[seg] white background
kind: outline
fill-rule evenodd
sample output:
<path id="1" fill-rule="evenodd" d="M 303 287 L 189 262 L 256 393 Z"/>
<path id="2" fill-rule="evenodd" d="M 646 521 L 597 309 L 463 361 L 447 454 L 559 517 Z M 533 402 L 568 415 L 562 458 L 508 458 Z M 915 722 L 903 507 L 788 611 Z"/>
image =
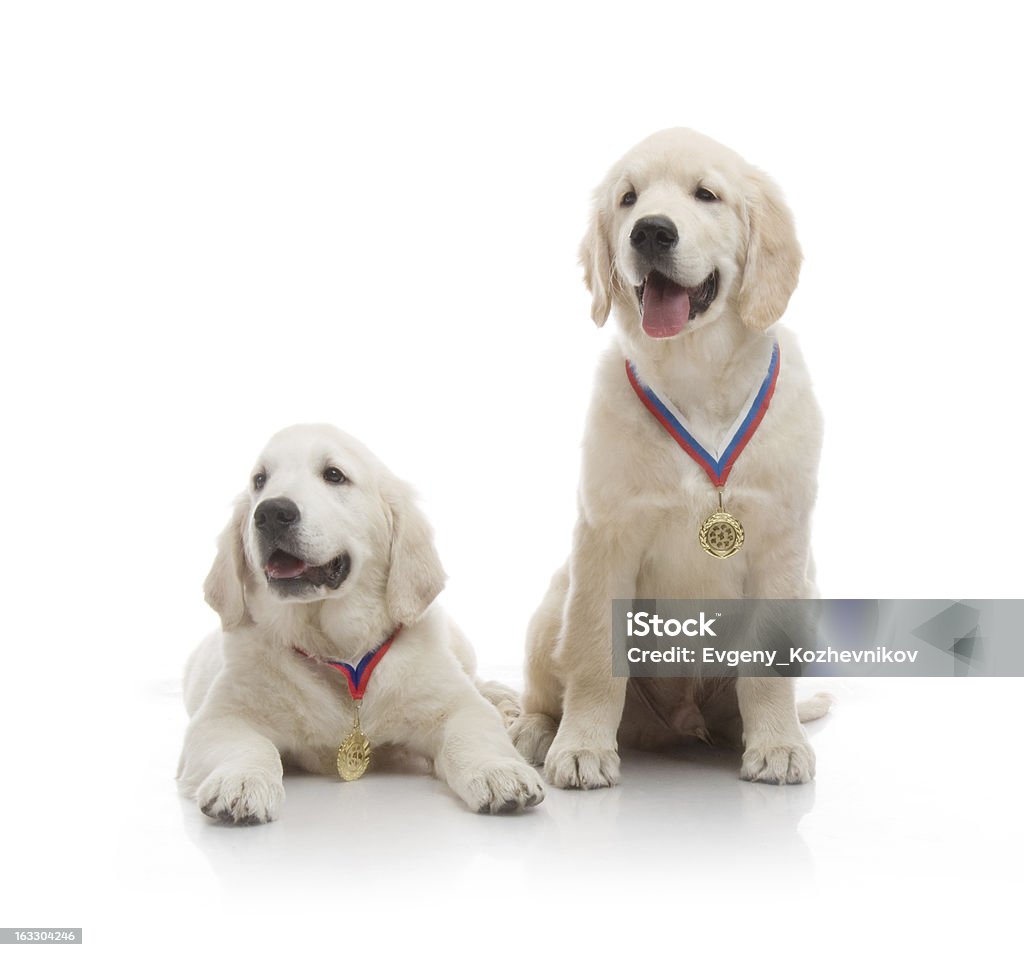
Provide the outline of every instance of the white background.
<path id="1" fill-rule="evenodd" d="M 632 759 L 623 788 L 605 795 L 552 795 L 539 811 L 515 821 L 468 820 L 440 785 L 412 775 L 381 776 L 345 802 L 327 782 L 296 779 L 281 823 L 243 832 L 211 827 L 175 796 L 172 776 L 184 721 L 176 684 L 187 652 L 216 621 L 200 596 L 215 537 L 264 440 L 291 421 L 328 420 L 357 435 L 421 491 L 451 581 L 443 600 L 475 642 L 484 670 L 516 681 L 526 621 L 569 543 L 581 428 L 595 359 L 613 332 L 593 328 L 576 258 L 592 188 L 622 151 L 656 128 L 688 124 L 732 146 L 782 184 L 796 217 L 807 260 L 785 321 L 799 332 L 827 416 L 815 544 L 824 596 L 1019 597 L 1019 441 L 1021 151 L 1019 33 L 1002 4 L 412 4 L 6 3 L 0 11 L 0 288 L 2 312 L 4 669 L 0 925 L 83 925 L 96 954 L 139 953 L 142 927 L 161 926 L 150 952 L 203 952 L 229 942 L 335 941 L 342 921 L 351 946 L 378 932 L 378 949 L 428 932 L 461 950 L 541 951 L 619 939 L 797 949 L 999 932 L 1017 877 L 1003 868 L 1022 848 L 1010 797 L 1024 782 L 1011 733 L 1021 681 L 850 683 L 837 714 L 815 732 L 820 780 L 802 791 L 740 786 L 729 758 Z"/>

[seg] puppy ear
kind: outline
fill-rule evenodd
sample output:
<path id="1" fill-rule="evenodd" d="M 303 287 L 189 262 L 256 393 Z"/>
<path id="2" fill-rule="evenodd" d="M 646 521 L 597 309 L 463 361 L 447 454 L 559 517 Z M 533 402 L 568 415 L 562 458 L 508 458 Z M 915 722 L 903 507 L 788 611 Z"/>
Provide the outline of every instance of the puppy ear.
<path id="1" fill-rule="evenodd" d="M 394 478 L 384 495 L 392 515 L 392 534 L 389 571 L 386 587 L 386 600 L 390 614 L 397 623 L 408 624 L 418 619 L 442 590 L 446 577 L 434 544 L 432 530 L 425 517 L 415 502 L 412 487 Z"/>
<path id="2" fill-rule="evenodd" d="M 765 174 L 755 170 L 750 174 L 747 201 L 749 233 L 746 257 L 739 294 L 739 309 L 742 320 L 753 329 L 765 330 L 781 317 L 798 282 L 802 254 L 796 235 L 792 216 L 777 186 Z"/>
<path id="3" fill-rule="evenodd" d="M 204 595 L 206 602 L 220 615 L 223 629 L 228 630 L 251 621 L 245 601 L 244 577 L 246 570 L 242 539 L 242 525 L 248 510 L 248 497 L 244 494 L 236 500 L 231 520 L 219 536 L 217 552 L 204 584 Z"/>
<path id="4" fill-rule="evenodd" d="M 603 209 L 599 196 L 595 196 L 592 214 L 589 226 L 580 246 L 579 257 L 584 270 L 584 282 L 592 297 L 592 319 L 599 328 L 604 325 L 610 312 L 612 280 L 611 268 L 612 256 L 607 233 L 607 217 Z"/>

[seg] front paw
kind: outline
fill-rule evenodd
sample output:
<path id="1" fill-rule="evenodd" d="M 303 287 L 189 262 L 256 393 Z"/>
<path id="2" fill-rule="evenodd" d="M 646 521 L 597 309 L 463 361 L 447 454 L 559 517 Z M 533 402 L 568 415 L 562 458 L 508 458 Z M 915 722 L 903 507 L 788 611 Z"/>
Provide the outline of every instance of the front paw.
<path id="1" fill-rule="evenodd" d="M 535 770 L 518 759 L 485 765 L 471 774 L 460 789 L 466 802 L 475 812 L 496 814 L 518 811 L 541 803 L 544 798 L 544 788 L 540 777 Z"/>
<path id="2" fill-rule="evenodd" d="M 581 748 L 577 749 L 553 747 L 548 753 L 544 766 L 545 777 L 554 786 L 565 789 L 595 789 L 613 786 L 619 783 L 620 775 L 619 771 L 620 763 L 617 751 L 612 748 Z"/>
<path id="3" fill-rule="evenodd" d="M 284 800 L 284 789 L 280 776 L 257 770 L 240 771 L 236 770 L 215 770 L 205 779 L 196 791 L 196 801 L 203 813 L 211 817 L 227 823 L 246 825 L 266 823 L 275 819 Z"/>
<path id="4" fill-rule="evenodd" d="M 771 737 L 765 736 L 751 739 L 744 751 L 740 776 L 742 780 L 775 784 L 799 784 L 806 783 L 813 779 L 815 772 L 815 754 L 809 743 L 803 738 Z"/>

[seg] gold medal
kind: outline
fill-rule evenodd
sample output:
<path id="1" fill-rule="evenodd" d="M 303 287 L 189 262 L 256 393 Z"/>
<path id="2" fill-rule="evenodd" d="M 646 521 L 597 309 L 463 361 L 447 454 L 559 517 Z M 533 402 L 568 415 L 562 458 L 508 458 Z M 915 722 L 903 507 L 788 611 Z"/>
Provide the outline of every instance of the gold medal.
<path id="1" fill-rule="evenodd" d="M 306 658 L 330 667 L 345 677 L 349 693 L 356 709 L 355 718 L 351 729 L 338 748 L 335 764 L 340 778 L 347 782 L 358 780 L 368 769 L 372 755 L 370 744 L 360 725 L 360 711 L 363 697 L 366 692 L 371 675 L 389 649 L 402 629 L 400 624 L 387 640 L 380 646 L 364 655 L 356 665 L 343 660 L 322 658 L 294 646 L 294 651 Z"/>
<path id="2" fill-rule="evenodd" d="M 357 702 L 356 717 L 351 730 L 338 748 L 337 757 L 337 767 L 338 773 L 342 780 L 349 782 L 357 780 L 365 773 L 369 765 L 371 757 L 371 750 L 369 740 L 362 731 L 359 719 L 359 702 Z"/>
<path id="3" fill-rule="evenodd" d="M 744 530 L 740 522 L 722 506 L 722 490 L 736 461 L 756 431 L 767 411 L 774 393 L 781 362 L 779 344 L 773 341 L 767 373 L 760 383 L 754 385 L 732 429 L 720 448 L 702 445 L 696 437 L 698 433 L 669 399 L 641 380 L 633 363 L 626 359 L 626 372 L 628 381 L 641 402 L 676 443 L 706 474 L 718 491 L 719 507 L 703 523 L 699 532 L 699 542 L 704 551 L 713 557 L 724 559 L 736 554 L 744 544 Z"/>
<path id="4" fill-rule="evenodd" d="M 702 547 L 710 556 L 723 559 L 732 556 L 742 547 L 744 540 L 744 530 L 738 520 L 728 512 L 720 508 L 707 517 L 700 530 L 699 540 Z"/>
<path id="5" fill-rule="evenodd" d="M 711 556 L 723 559 L 732 556 L 742 547 L 744 540 L 744 529 L 736 518 L 724 509 L 722 501 L 722 491 L 720 486 L 718 490 L 719 508 L 707 518 L 701 527 L 699 537 L 701 547 Z"/>

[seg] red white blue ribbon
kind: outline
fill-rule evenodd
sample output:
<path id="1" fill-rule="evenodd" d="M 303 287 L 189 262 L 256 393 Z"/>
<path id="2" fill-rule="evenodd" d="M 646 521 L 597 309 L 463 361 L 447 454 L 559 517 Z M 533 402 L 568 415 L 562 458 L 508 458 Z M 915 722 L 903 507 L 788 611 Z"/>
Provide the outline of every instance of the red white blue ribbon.
<path id="1" fill-rule="evenodd" d="M 705 471 L 716 488 L 724 487 L 733 466 L 759 426 L 769 406 L 774 393 L 780 366 L 780 351 L 777 340 L 773 345 L 769 366 L 763 381 L 754 388 L 728 433 L 723 447 L 718 449 L 703 445 L 695 436 L 695 431 L 680 411 L 667 399 L 641 380 L 633 364 L 626 359 L 626 370 L 629 381 L 640 400 L 680 447 Z"/>
<path id="2" fill-rule="evenodd" d="M 395 631 L 382 645 L 366 654 L 354 665 L 343 660 L 323 658 L 309 653 L 295 646 L 295 651 L 305 657 L 326 665 L 342 673 L 346 679 L 351 697 L 355 701 L 361 701 L 365 695 L 372 673 L 388 651 L 401 630 L 401 625 Z"/>

